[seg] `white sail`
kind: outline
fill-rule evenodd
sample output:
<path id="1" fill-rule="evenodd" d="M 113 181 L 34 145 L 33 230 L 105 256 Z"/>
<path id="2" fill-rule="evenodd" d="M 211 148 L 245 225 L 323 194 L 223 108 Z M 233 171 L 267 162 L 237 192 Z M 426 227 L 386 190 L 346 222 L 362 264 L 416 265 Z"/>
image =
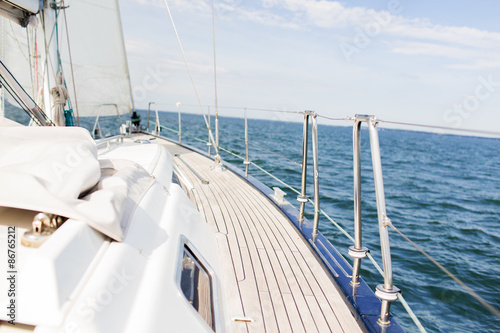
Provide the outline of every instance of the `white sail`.
<path id="1" fill-rule="evenodd" d="M 4 17 L 0 17 L 0 58 L 17 80 L 23 87 L 28 94 L 35 98 L 36 96 L 36 86 L 37 80 L 34 76 L 34 69 L 36 60 L 28 47 L 28 36 L 32 45 L 34 45 L 34 30 L 32 27 L 24 28 L 12 21 Z M 16 105 L 9 95 L 5 93 L 5 89 L 0 89 L 3 96 L 12 104 Z"/>
<path id="2" fill-rule="evenodd" d="M 117 107 L 120 114 L 131 113 L 131 93 L 127 62 L 117 0 L 71 0 L 63 3 L 70 8 L 66 9 L 67 20 L 64 19 L 64 13 L 60 10 L 58 21 L 59 33 L 64 33 L 59 45 L 64 73 L 67 83 L 67 87 L 74 105 L 74 97 L 73 78 L 75 83 L 78 109 L 80 116 L 96 116 L 100 111 L 100 115 L 116 115 Z M 71 68 L 65 29 L 63 23 L 67 22 L 73 68 L 74 79 Z"/>

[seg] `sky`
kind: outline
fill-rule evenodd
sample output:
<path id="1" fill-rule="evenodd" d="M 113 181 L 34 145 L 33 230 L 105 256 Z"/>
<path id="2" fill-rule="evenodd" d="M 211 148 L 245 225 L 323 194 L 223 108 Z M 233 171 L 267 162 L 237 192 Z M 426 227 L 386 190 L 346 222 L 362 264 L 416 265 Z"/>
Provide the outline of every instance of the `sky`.
<path id="1" fill-rule="evenodd" d="M 275 0 L 215 0 L 215 31 L 217 75 L 217 98 L 220 115 L 241 117 L 246 106 L 250 117 L 300 121 L 302 117 L 292 114 L 262 112 L 256 109 L 295 111 L 312 110 L 323 116 L 337 118 L 362 114 L 372 114 L 383 120 L 495 132 L 500 132 L 500 23 L 500 1 L 459 1 L 397 0 L 375 1 Z M 200 112 L 196 96 L 163 0 L 126 0 L 119 2 L 136 108 L 147 108 L 149 102 L 156 102 L 160 110 L 176 110 L 176 102 L 184 112 Z M 203 105 L 215 105 L 212 0 L 169 0 L 169 6 Z M 323 119 L 319 123 L 336 124 Z"/>

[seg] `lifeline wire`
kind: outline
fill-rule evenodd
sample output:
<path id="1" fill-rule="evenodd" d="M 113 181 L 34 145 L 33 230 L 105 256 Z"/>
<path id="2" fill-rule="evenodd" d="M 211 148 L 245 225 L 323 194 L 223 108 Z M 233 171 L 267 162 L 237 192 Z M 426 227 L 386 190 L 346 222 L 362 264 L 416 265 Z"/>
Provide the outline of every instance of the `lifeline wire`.
<path id="1" fill-rule="evenodd" d="M 419 124 L 400 122 L 377 120 L 380 123 L 396 124 L 399 125 L 412 126 L 428 128 L 444 130 L 457 131 L 471 133 L 482 134 L 500 136 L 500 132 L 484 131 L 480 130 L 466 129 L 454 128 L 450 127 L 438 126 L 431 125 Z"/>
<path id="2" fill-rule="evenodd" d="M 278 110 L 259 108 L 246 107 L 234 106 L 218 106 L 219 109 L 237 109 L 244 110 L 245 108 L 248 110 L 258 111 L 271 112 L 278 113 L 297 114 L 304 114 L 304 111 L 296 111 Z M 200 106 L 198 105 L 182 104 L 187 107 L 192 106 Z M 213 105 L 204 105 L 210 107 Z"/>
<path id="3" fill-rule="evenodd" d="M 499 318 L 500 318 L 500 312 L 494 307 L 487 302 L 457 277 L 449 271 L 443 266 L 412 241 L 400 231 L 391 223 L 387 224 L 402 237 L 412 245 L 435 265 L 446 274 L 456 282 L 468 292 L 472 296 L 493 314 Z"/>
<path id="4" fill-rule="evenodd" d="M 275 155 L 276 156 L 280 157 L 300 167 L 302 167 L 302 165 L 301 164 L 296 162 L 281 155 L 262 147 L 254 143 L 250 142 L 248 142 L 249 144 L 254 146 L 262 150 Z M 239 140 L 240 141 L 245 142 L 245 140 L 238 138 L 232 136 L 224 133 L 220 132 L 220 134 L 231 138 L 235 140 Z"/>

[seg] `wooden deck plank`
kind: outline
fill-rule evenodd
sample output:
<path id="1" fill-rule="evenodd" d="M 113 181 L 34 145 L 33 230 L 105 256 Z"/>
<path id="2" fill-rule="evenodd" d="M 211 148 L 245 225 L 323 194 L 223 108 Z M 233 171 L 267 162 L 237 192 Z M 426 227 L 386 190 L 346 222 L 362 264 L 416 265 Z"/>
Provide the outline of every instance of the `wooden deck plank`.
<path id="1" fill-rule="evenodd" d="M 192 183 L 195 188 L 192 194 L 192 199 L 206 218 L 208 223 L 224 226 L 227 233 L 223 240 L 218 240 L 221 257 L 229 258 L 223 268 L 226 276 L 232 276 L 225 285 L 232 297 L 230 313 L 237 317 L 251 317 L 254 321 L 250 323 L 231 323 L 232 327 L 238 330 L 254 332 L 324 331 L 357 332 L 361 331 L 325 269 L 318 261 L 317 256 L 310 251 L 310 246 L 283 214 L 269 199 L 238 176 L 227 170 L 222 172 L 212 170 L 213 161 L 203 156 L 170 143 L 166 147 L 175 150 L 199 174 L 211 182 L 205 186 L 187 167 L 178 162 L 179 167 Z M 237 272 L 239 267 L 243 270 L 243 274 Z"/>
<path id="2" fill-rule="evenodd" d="M 292 250 L 285 241 L 280 232 L 278 235 L 280 235 L 276 238 L 277 234 L 272 231 L 268 223 L 266 223 L 269 219 L 269 215 L 265 216 L 261 215 L 263 234 L 264 239 L 270 244 L 266 246 L 269 250 L 274 249 L 274 251 L 282 251 L 279 253 L 284 253 L 289 266 L 295 271 L 295 275 L 302 290 L 305 295 L 312 295 L 312 291 L 309 287 L 308 282 L 310 277 L 306 278 L 303 273 L 298 266 Z M 272 243 L 281 242 L 279 249 L 272 245 Z M 246 203 L 252 208 L 252 200 L 248 199 L 250 201 Z M 254 207 L 255 211 L 259 211 L 257 207 Z M 260 212 L 263 214 L 266 212 Z"/>
<path id="3" fill-rule="evenodd" d="M 248 216 L 242 215 L 238 206 L 231 203 L 225 191 L 222 191 L 217 183 L 212 184 L 214 190 L 220 190 L 218 191 L 214 191 L 214 195 L 219 203 L 227 208 L 223 213 L 227 221 L 232 224 L 235 229 L 240 231 L 237 233 L 238 243 L 242 247 L 248 248 L 249 250 L 252 261 L 253 268 L 258 286 L 260 291 L 267 291 L 267 287 L 260 263 L 255 261 L 258 255 L 255 249 L 263 246 L 260 239 L 252 237 L 255 231 L 249 230 L 246 220 L 248 220 Z M 207 170 L 202 169 L 198 171 L 202 174 L 207 175 Z M 215 173 L 214 177 L 217 177 Z"/>
<path id="4" fill-rule="evenodd" d="M 229 227 L 226 220 L 214 195 L 212 188 L 202 183 L 201 182 L 196 176 L 192 175 L 192 172 L 186 167 L 186 172 L 195 177 L 190 180 L 194 183 L 198 185 L 200 196 L 204 196 L 204 200 L 201 201 L 209 204 L 209 209 L 213 212 L 213 208 L 217 210 L 217 213 L 213 213 L 214 220 L 220 219 L 215 223 L 219 226 L 219 230 L 227 235 L 227 236 L 231 251 L 231 255 L 235 271 L 237 280 L 240 281 L 245 279 L 245 272 L 240 248 L 247 248 L 241 229 L 239 225 L 235 225 L 230 221 L 228 221 Z M 227 211 L 226 205 L 223 205 L 224 209 Z"/>
<path id="5" fill-rule="evenodd" d="M 264 320 L 265 330 L 267 332 L 279 332 L 277 322 L 277 318 L 274 311 L 273 303 L 271 299 L 271 296 L 269 292 L 260 292 L 260 298 L 262 307 L 262 311 Z"/>
<path id="6" fill-rule="evenodd" d="M 292 295 L 293 294 L 285 293 L 281 295 L 283 296 L 283 298 L 286 308 L 288 314 L 289 314 L 290 323 L 293 332 L 306 332 L 305 328 L 300 316 L 299 317 L 299 312 L 297 308 L 297 305 Z"/>
<path id="7" fill-rule="evenodd" d="M 261 274 L 259 265 L 264 266 L 265 279 L 271 292 L 272 308 L 268 308 L 268 303 L 262 304 L 263 312 L 265 321 L 271 319 L 266 319 L 266 315 L 272 315 L 276 312 L 276 317 L 281 319 L 279 322 L 280 326 L 283 331 L 291 331 L 291 327 L 287 320 L 282 320 L 287 318 L 287 314 L 281 295 L 280 288 L 285 290 L 285 292 L 290 293 L 286 279 L 284 274 L 281 270 L 280 262 L 273 252 L 273 247 L 269 244 L 267 247 L 271 249 L 271 253 L 262 249 L 259 250 L 259 258 L 260 262 L 255 259 L 255 252 L 251 254 L 252 261 L 258 272 L 257 277 Z M 241 198 L 237 198 L 238 194 L 228 189 L 227 201 L 228 200 L 228 204 L 232 204 L 236 207 L 239 207 L 240 211 L 248 219 L 246 220 L 252 222 L 257 218 L 253 211 L 249 212 L 245 212 L 245 205 L 237 205 L 237 202 L 229 202 L 231 200 L 237 200 L 241 203 Z M 267 254 L 274 254 L 274 265 L 270 264 Z M 245 234 L 252 234 L 255 239 L 260 238 L 260 235 L 256 234 L 257 227 L 253 231 Z M 277 275 L 280 280 L 280 284 L 276 280 L 276 275 Z M 271 309 L 275 309 L 272 313 L 268 313 Z M 259 290 L 263 290 L 263 287 L 259 286 Z M 249 248 L 254 248 L 250 246 L 250 242 L 249 241 Z M 260 225 L 260 223 L 256 223 L 256 225 Z M 264 252 L 262 256 L 260 252 Z M 280 271 L 276 274 L 276 270 Z M 259 247 L 255 244 L 254 246 Z"/>
<path id="8" fill-rule="evenodd" d="M 281 318 L 278 322 L 279 330 L 283 332 L 288 332 L 292 331 L 290 324 L 289 316 L 286 309 L 282 295 L 283 291 L 282 292 L 283 285 L 287 285 L 286 280 L 278 282 L 278 278 L 275 276 L 275 272 L 274 268 L 269 259 L 268 253 L 265 249 L 260 249 L 259 252 L 260 259 L 266 276 L 266 280 L 267 280 L 274 312 L 277 318 Z M 289 294 L 291 292 L 286 292 Z"/>
<path id="9" fill-rule="evenodd" d="M 332 308 L 347 307 L 344 303 L 342 296 L 340 296 L 338 292 L 334 292 L 330 289 L 328 295 L 330 302 L 327 299 L 325 293 L 321 289 L 316 278 L 318 276 L 326 276 L 323 274 L 319 275 L 314 273 L 306 263 L 306 260 L 303 256 L 304 252 L 309 258 L 308 262 L 314 262 L 310 252 L 302 251 L 294 251 L 296 259 L 300 258 L 303 260 L 297 260 L 296 263 L 300 261 L 302 272 L 309 272 L 301 277 L 309 276 L 313 278 L 307 278 L 307 282 L 314 285 L 316 289 L 314 293 L 317 297 L 326 318 L 328 318 L 329 325 L 337 329 L 341 329 L 340 325 Z M 331 286 L 331 283 L 327 283 L 324 277 L 321 281 L 322 285 Z M 295 237 L 295 229 L 290 232 Z M 302 287 L 305 283 L 299 283 Z M 316 264 L 315 268 L 317 273 L 317 265 Z M 292 264 L 292 268 L 297 265 Z M 349 319 L 351 318 L 345 317 L 343 319 Z M 348 315 L 352 316 L 349 311 Z M 338 313 L 346 313 L 345 311 Z M 297 253 L 301 253 L 298 256 Z"/>
<path id="10" fill-rule="evenodd" d="M 248 323 L 249 332 L 265 332 L 264 322 L 259 294 L 257 290 L 257 284 L 253 274 L 246 274 L 245 279 L 237 282 L 240 290 L 244 312 L 246 317 L 252 318 L 252 322 Z M 241 251 L 245 271 L 252 271 L 252 265 L 249 252 L 247 248 L 242 248 Z"/>
<path id="11" fill-rule="evenodd" d="M 230 326 L 234 332 L 248 332 L 248 328 L 246 322 L 237 322 L 232 319 L 235 318 L 241 318 L 245 316 L 243 309 L 242 300 L 239 290 L 235 274 L 234 273 L 234 267 L 231 260 L 224 260 L 221 264 L 224 273 L 223 286 L 227 292 L 225 294 L 228 307 L 231 311 L 233 318 L 227 318 L 231 321 Z M 229 245 L 226 235 L 219 233 L 217 235 L 217 243 L 222 257 L 231 257 Z"/>
<path id="12" fill-rule="evenodd" d="M 262 241 L 267 241 L 268 244 L 272 244 L 265 235 L 265 231 L 257 231 L 258 227 L 260 227 L 261 223 L 255 223 L 254 220 L 259 221 L 259 217 L 255 215 L 256 210 L 247 211 L 247 206 L 240 204 L 246 202 L 239 197 L 238 188 L 235 188 L 235 191 L 230 190 L 226 191 L 229 192 L 227 196 L 228 204 L 231 204 L 238 209 L 244 217 L 247 217 L 243 223 L 253 225 L 252 231 L 249 233 L 253 235 L 253 240 L 259 239 L 258 246 L 256 243 L 256 248 L 260 249 L 264 248 Z M 272 274 L 266 274 L 266 279 L 277 278 L 279 279 L 280 283 L 278 284 L 283 292 L 290 293 L 286 279 L 283 272 L 281 270 L 280 272 L 272 271 Z M 281 267 L 278 259 L 273 251 L 269 251 L 269 254 L 273 263 L 272 267 L 277 268 Z M 266 247 L 272 250 L 272 245 L 267 245 Z"/>
<path id="13" fill-rule="evenodd" d="M 285 250 L 284 252 L 290 262 L 290 266 L 294 268 L 300 267 L 300 270 L 294 269 L 293 270 L 299 282 L 298 283 L 302 290 L 305 296 L 309 296 L 316 295 L 318 303 L 317 303 L 321 311 L 317 311 L 318 309 L 315 304 L 315 309 L 310 311 L 320 314 L 323 313 L 323 317 L 319 316 L 315 317 L 320 323 L 325 323 L 325 318 L 328 318 L 328 326 L 332 327 L 332 331 L 341 331 L 342 329 L 328 301 L 319 286 L 315 276 L 305 262 L 301 254 L 297 251 L 294 252 Z M 313 285 L 315 289 L 314 294 L 309 287 L 309 285 Z M 295 259 L 290 259 L 289 255 L 295 255 Z M 314 305 L 310 301 L 310 296 L 305 299 L 309 299 L 308 304 Z"/>

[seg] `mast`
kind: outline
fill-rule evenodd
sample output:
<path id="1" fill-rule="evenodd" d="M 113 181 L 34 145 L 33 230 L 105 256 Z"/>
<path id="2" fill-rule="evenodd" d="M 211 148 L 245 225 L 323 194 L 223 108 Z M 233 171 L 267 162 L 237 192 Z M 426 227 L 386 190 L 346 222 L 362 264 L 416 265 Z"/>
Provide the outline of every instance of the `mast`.
<path id="1" fill-rule="evenodd" d="M 40 17 L 42 19 L 42 23 L 44 43 L 42 45 L 44 50 L 41 52 L 43 81 L 43 108 L 45 112 L 52 121 L 55 118 L 54 111 L 52 98 L 50 94 L 50 88 L 56 86 L 56 75 L 60 70 L 57 52 L 58 52 L 55 30 L 56 22 L 56 6 L 53 0 L 43 0 L 43 6 Z"/>

